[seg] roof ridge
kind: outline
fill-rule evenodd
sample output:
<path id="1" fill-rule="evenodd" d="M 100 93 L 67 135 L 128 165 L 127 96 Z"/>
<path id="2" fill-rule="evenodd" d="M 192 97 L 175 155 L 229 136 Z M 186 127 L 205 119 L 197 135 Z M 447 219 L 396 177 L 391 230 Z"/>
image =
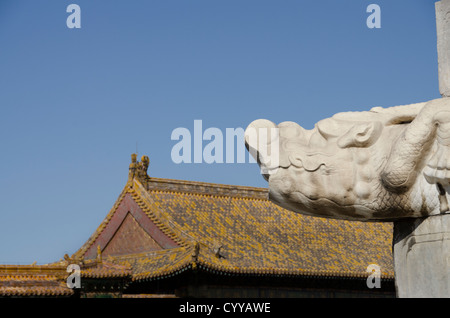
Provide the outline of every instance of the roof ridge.
<path id="1" fill-rule="evenodd" d="M 224 194 L 210 193 L 206 193 L 190 191 L 177 190 L 177 189 L 173 190 L 169 189 L 148 189 L 147 192 L 158 193 L 175 194 L 179 194 L 195 196 L 208 196 L 218 198 L 225 198 L 241 200 L 265 201 L 269 201 L 268 197 L 264 197 L 258 198 L 260 197 L 244 196 L 236 196 Z"/>
<path id="2" fill-rule="evenodd" d="M 15 272 L 19 272 L 17 273 L 23 272 L 27 273 L 31 272 L 36 273 L 42 273 L 44 274 L 48 272 L 56 272 L 67 269 L 66 268 L 66 267 L 58 264 L 52 265 L 54 264 L 46 264 L 42 265 L 0 265 L 0 275 L 11 274 L 9 273 Z"/>
<path id="3" fill-rule="evenodd" d="M 138 181 L 143 185 L 146 190 L 167 190 L 193 193 L 210 194 L 222 195 L 234 197 L 244 197 L 264 199 L 268 199 L 268 189 L 256 187 L 237 185 L 231 185 L 197 181 L 191 181 L 175 179 L 151 177 L 148 174 L 149 160 L 148 156 L 142 156 L 141 161 L 137 161 L 137 154 L 133 153 L 131 156 L 131 163 L 129 166 L 128 180 L 127 184 L 132 185 L 134 181 Z"/>
<path id="4" fill-rule="evenodd" d="M 194 181 L 150 177 L 146 185 L 147 190 L 157 190 L 175 192 L 182 192 L 222 196 L 236 197 L 258 199 L 268 199 L 268 189 L 256 187 L 237 185 L 233 185 Z"/>
<path id="5" fill-rule="evenodd" d="M 149 207 L 151 204 L 148 197 L 149 193 L 140 182 L 139 180 L 134 180 L 133 187 L 129 190 L 134 200 L 142 210 L 158 228 L 166 235 L 173 240 L 182 247 L 191 245 L 194 239 L 188 234 L 178 228 L 178 225 L 170 220 L 159 211 L 159 209 L 152 209 Z"/>

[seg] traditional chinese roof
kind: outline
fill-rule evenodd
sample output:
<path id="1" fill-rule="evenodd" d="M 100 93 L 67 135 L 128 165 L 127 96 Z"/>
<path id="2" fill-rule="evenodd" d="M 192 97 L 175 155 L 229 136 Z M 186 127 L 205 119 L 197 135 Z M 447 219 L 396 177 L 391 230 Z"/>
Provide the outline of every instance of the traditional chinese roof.
<path id="1" fill-rule="evenodd" d="M 82 260 L 68 257 L 64 260 L 50 264 L 40 265 L 0 265 L 0 297 L 68 297 L 74 295 L 74 290 L 68 287 L 66 281 L 68 277 L 72 272 L 67 270 L 69 264 L 74 264 L 79 266 L 79 272 L 81 280 L 90 279 L 112 279 L 119 278 L 127 280 L 131 279 L 132 272 L 128 266 L 112 263 L 108 261 L 102 261 L 97 254 L 97 259 L 87 260 Z"/>
<path id="2" fill-rule="evenodd" d="M 374 263 L 380 266 L 383 278 L 393 279 L 394 275 L 391 247 L 392 227 L 391 223 L 370 223 L 345 221 L 306 216 L 286 210 L 268 200 L 268 189 L 156 178 L 147 176 L 148 158 L 138 162 L 133 157 L 128 182 L 114 205 L 101 224 L 88 240 L 74 255 L 79 258 L 94 259 L 98 250 L 112 262 L 131 268 L 133 280 L 138 281 L 172 276 L 194 268 L 230 275 L 282 275 L 331 277 L 367 277 L 366 266 Z"/>
<path id="3" fill-rule="evenodd" d="M 93 266 L 86 265 L 81 269 L 80 273 L 82 278 L 109 278 L 107 279 L 116 278 L 124 278 L 131 277 L 132 273 L 130 268 L 128 266 L 106 262 L 101 262 L 103 263 L 92 265 Z"/>
<path id="4" fill-rule="evenodd" d="M 0 296 L 6 297 L 32 296 L 36 297 L 67 296 L 65 297 L 73 295 L 73 290 L 67 287 L 65 279 L 66 273 L 66 267 L 51 265 L 0 265 Z"/>

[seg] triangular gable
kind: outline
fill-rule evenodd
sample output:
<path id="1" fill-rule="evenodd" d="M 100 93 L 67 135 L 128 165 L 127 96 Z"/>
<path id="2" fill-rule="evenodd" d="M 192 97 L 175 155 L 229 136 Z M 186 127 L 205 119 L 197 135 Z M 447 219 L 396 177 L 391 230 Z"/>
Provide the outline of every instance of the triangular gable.
<path id="1" fill-rule="evenodd" d="M 150 219 L 134 200 L 131 193 L 125 193 L 117 207 L 110 216 L 106 218 L 107 223 L 103 228 L 99 228 L 95 234 L 98 234 L 91 241 L 86 250 L 81 256 L 88 259 L 96 258 L 99 245 L 103 256 L 110 256 L 174 248 L 180 247 L 175 241 L 163 233 L 159 227 Z"/>
<path id="2" fill-rule="evenodd" d="M 135 253 L 139 253 L 151 251 L 163 250 L 163 247 L 145 231 L 142 227 L 130 212 L 128 212 L 121 224 L 102 252 L 102 255 L 109 256 L 114 256 Z"/>

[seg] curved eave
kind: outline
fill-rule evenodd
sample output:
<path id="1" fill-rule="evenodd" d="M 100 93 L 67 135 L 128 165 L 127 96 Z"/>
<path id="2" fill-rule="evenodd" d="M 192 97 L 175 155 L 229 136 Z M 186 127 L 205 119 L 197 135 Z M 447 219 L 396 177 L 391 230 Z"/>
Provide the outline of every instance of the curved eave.
<path id="1" fill-rule="evenodd" d="M 10 288 L 0 288 L 0 296 L 3 297 L 26 296 L 31 297 L 36 297 L 67 296 L 71 296 L 74 294 L 74 290 L 63 287 L 54 287 L 50 288 L 38 287 L 12 287 Z"/>
<path id="2" fill-rule="evenodd" d="M 208 272 L 216 275 L 233 276 L 254 276 L 277 277 L 303 277 L 329 279 L 367 279 L 370 273 L 366 272 L 345 271 L 325 270 L 287 269 L 252 267 L 244 267 L 230 266 L 212 263 L 201 257 L 193 261 L 191 253 L 193 249 L 189 249 L 183 258 L 177 261 L 175 265 L 168 268 L 157 269 L 151 271 L 141 272 L 133 275 L 133 281 L 148 281 L 164 279 L 176 276 L 188 270 L 198 270 Z M 380 279 L 385 280 L 394 280 L 394 275 L 389 273 L 381 273 Z"/>
<path id="3" fill-rule="evenodd" d="M 207 262 L 199 262 L 198 268 L 215 274 L 232 275 L 241 275 L 264 276 L 289 277 L 304 277 L 327 278 L 337 278 L 360 279 L 367 279 L 370 273 L 364 272 L 346 271 L 324 270 L 291 269 L 275 268 L 268 268 L 240 267 L 226 266 L 214 264 Z M 389 273 L 381 273 L 380 278 L 386 280 L 394 280 L 394 275 Z"/>

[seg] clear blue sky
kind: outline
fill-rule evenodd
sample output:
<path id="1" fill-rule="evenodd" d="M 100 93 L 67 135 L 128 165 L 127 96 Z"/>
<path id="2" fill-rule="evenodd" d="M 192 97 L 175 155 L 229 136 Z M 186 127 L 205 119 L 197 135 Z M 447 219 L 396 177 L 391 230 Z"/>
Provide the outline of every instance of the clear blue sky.
<path id="1" fill-rule="evenodd" d="M 150 157 L 149 176 L 261 187 L 267 186 L 255 164 L 174 164 L 171 159 L 171 150 L 176 142 L 171 140 L 171 132 L 178 127 L 193 129 L 194 120 L 202 119 L 204 128 L 244 128 L 254 119 L 265 118 L 277 123 L 290 120 L 310 129 L 319 120 L 343 111 L 366 110 L 374 106 L 391 106 L 424 101 L 439 97 L 434 2 L 429 0 L 283 0 L 158 0 L 109 1 L 103 0 L 0 0 L 0 263 L 13 264 L 45 263 L 59 260 L 65 253 L 72 254 L 85 242 L 110 210 L 126 182 L 131 153 L 137 151 Z M 366 8 L 372 2 L 381 6 L 381 29 L 368 29 Z M 81 8 L 81 29 L 68 29 L 66 6 L 76 2 Z"/>

